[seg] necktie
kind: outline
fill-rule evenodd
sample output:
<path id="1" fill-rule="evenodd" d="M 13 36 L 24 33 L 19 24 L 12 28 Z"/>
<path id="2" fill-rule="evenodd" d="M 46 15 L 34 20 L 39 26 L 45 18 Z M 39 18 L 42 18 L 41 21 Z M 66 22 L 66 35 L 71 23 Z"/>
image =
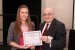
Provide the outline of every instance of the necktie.
<path id="1" fill-rule="evenodd" d="M 47 24 L 43 33 L 43 36 L 47 34 L 46 33 L 48 30 L 48 25 L 50 24 Z"/>
<path id="2" fill-rule="evenodd" d="M 48 30 L 48 25 L 50 24 L 47 24 L 43 33 L 43 36 L 47 34 L 46 33 Z M 42 46 L 40 46 L 40 50 L 42 50 Z"/>

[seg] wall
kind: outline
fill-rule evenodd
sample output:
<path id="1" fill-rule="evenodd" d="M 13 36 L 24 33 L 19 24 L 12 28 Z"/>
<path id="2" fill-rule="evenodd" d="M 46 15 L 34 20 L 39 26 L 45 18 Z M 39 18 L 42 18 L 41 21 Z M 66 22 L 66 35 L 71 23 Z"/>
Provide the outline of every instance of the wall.
<path id="1" fill-rule="evenodd" d="M 3 41 L 3 16 L 1 15 L 2 13 L 2 0 L 0 0 L 0 45 Z"/>

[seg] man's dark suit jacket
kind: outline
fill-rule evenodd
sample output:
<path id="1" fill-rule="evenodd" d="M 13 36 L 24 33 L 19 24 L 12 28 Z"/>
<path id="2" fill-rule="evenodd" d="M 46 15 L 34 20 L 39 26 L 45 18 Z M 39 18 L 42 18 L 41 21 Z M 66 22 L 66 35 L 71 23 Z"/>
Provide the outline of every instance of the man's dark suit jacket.
<path id="1" fill-rule="evenodd" d="M 50 45 L 44 42 L 43 41 L 42 49 L 45 50 L 63 50 L 63 49 L 66 45 L 66 32 L 65 25 L 61 22 L 54 18 L 49 28 L 47 34 L 46 32 L 46 36 L 50 36 L 54 38 L 52 39 L 51 44 L 51 48 Z M 44 26 L 46 22 L 44 22 L 40 24 L 39 28 L 42 32 Z"/>

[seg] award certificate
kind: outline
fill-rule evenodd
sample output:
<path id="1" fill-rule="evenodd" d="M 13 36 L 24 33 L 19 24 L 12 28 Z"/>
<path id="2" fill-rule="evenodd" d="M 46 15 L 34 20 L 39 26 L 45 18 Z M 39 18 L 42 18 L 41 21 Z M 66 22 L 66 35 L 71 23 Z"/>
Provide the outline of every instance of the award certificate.
<path id="1" fill-rule="evenodd" d="M 31 46 L 32 45 L 36 46 L 41 45 L 42 45 L 42 42 L 40 38 L 42 36 L 41 31 L 30 31 L 26 32 L 23 32 L 23 35 L 24 45 L 27 44 Z"/>

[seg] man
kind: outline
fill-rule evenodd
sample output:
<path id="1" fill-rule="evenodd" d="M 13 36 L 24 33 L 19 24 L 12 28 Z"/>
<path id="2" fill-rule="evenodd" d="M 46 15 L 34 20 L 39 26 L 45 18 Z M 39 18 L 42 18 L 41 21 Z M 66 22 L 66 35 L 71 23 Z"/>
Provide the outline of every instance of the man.
<path id="1" fill-rule="evenodd" d="M 63 49 L 66 45 L 66 32 L 65 25 L 61 22 L 56 19 L 55 18 L 55 14 L 54 10 L 50 8 L 46 8 L 43 13 L 44 22 L 41 23 L 39 27 L 39 28 L 42 32 L 42 36 L 41 39 L 43 43 L 43 44 L 40 48 L 40 50 L 63 50 Z"/>

